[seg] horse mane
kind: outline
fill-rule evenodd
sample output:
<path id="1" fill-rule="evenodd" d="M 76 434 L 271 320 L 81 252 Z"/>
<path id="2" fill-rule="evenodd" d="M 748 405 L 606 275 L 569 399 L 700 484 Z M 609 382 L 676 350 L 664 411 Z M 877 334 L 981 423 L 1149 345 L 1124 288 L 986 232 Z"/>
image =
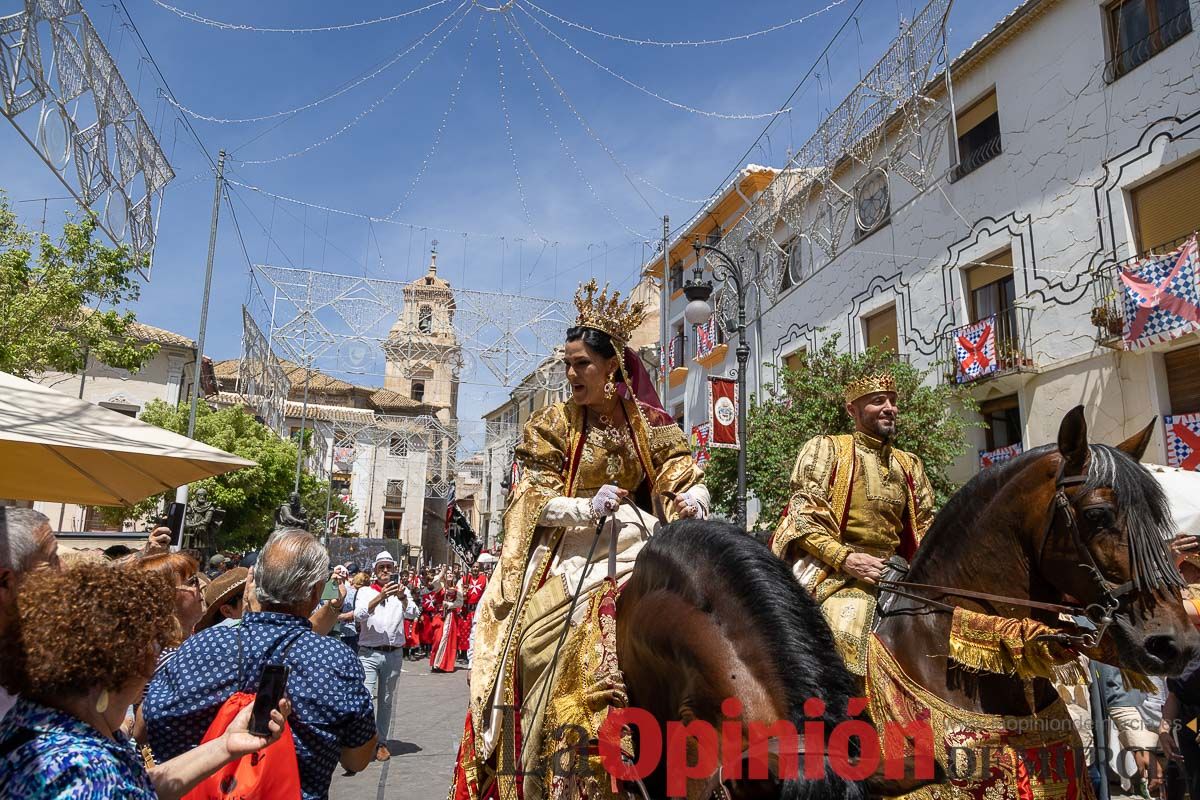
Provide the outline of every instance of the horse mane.
<path id="1" fill-rule="evenodd" d="M 848 700 L 857 695 L 856 685 L 836 654 L 833 637 L 818 605 L 798 583 L 787 564 L 773 554 L 767 546 L 731 523 L 715 520 L 680 520 L 662 529 L 648 543 L 638 559 L 641 575 L 654 574 L 654 584 L 676 592 L 703 610 L 709 606 L 706 598 L 718 593 L 737 600 L 744 615 L 737 620 L 739 628 L 756 631 L 769 645 L 764 649 L 773 654 L 774 667 L 785 689 L 788 719 L 802 732 L 805 700 L 816 697 L 825 701 L 825 731 L 850 718 L 847 709 Z M 822 797 L 817 785 L 804 780 L 803 771 L 796 781 L 785 781 L 781 797 Z M 830 796 L 855 797 L 854 789 L 827 770 L 827 780 L 842 787 Z"/>
<path id="2" fill-rule="evenodd" d="M 1167 544 L 1175 535 L 1169 504 L 1161 485 L 1138 461 L 1118 448 L 1102 444 L 1090 444 L 1086 479 L 1079 490 L 1084 493 L 1101 488 L 1111 489 L 1116 496 L 1119 517 L 1128 538 L 1136 588 L 1183 587 L 1183 582 L 1169 554 Z M 1021 472 L 1033 463 L 1058 449 L 1055 444 L 1049 444 L 1030 450 L 1007 462 L 981 471 L 956 492 L 936 516 L 913 560 L 914 568 L 927 559 L 935 546 L 944 549 L 938 555 L 953 556 L 957 542 L 965 544 L 966 537 L 945 535 L 946 530 L 974 530 L 974 524 L 987 509 L 988 501 Z"/>

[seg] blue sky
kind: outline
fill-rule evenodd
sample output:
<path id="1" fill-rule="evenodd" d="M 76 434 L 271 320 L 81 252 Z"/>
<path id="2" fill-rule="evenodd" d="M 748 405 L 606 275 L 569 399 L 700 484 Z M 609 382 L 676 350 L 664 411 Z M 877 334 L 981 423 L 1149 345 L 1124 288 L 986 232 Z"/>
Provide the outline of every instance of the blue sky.
<path id="1" fill-rule="evenodd" d="M 242 303 L 248 294 L 247 260 L 395 279 L 411 278 L 424 271 L 430 239 L 440 240 L 442 275 L 467 288 L 566 297 L 590 275 L 629 288 L 665 213 L 681 224 L 697 207 L 657 192 L 647 182 L 680 197 L 703 198 L 714 190 L 770 120 L 724 120 L 682 110 L 646 95 L 589 63 L 536 24 L 533 19 L 628 80 L 680 104 L 727 114 L 758 114 L 778 109 L 829 41 L 832 47 L 747 161 L 779 166 L 883 52 L 903 16 L 910 19 L 920 5 L 914 0 L 758 0 L 734 4 L 714 0 L 584 3 L 536 0 L 539 7 L 576 23 L 632 38 L 670 40 L 713 39 L 755 31 L 820 11 L 805 22 L 751 39 L 712 46 L 663 48 L 612 41 L 541 15 L 524 0 L 510 14 L 594 133 L 634 174 L 627 176 L 586 132 L 500 15 L 482 10 L 499 0 L 470 0 L 434 34 L 380 75 L 309 111 L 249 125 L 191 121 L 208 151 L 230 150 L 229 178 L 316 204 L 383 217 L 397 208 L 398 225 L 379 224 L 289 204 L 232 186 L 232 199 L 245 253 L 227 207 L 223 207 L 206 351 L 216 359 L 239 355 Z M 187 20 L 151 0 L 124 2 L 180 103 L 204 115 L 230 119 L 266 115 L 311 102 L 382 65 L 446 19 L 463 0 L 452 0 L 395 21 L 330 32 L 272 33 L 220 29 Z M 165 192 L 153 273 L 136 308 L 140 320 L 195 337 L 213 192 L 210 167 L 174 110 L 159 97 L 156 77 L 117 8 L 107 2 L 84 0 L 85 7 L 159 135 L 178 176 Z M 433 1 L 327 3 L 310 0 L 173 0 L 172 5 L 224 22 L 267 27 L 313 27 L 350 23 L 419 8 Z M 40 227 L 44 204 L 27 200 L 66 194 L 26 143 L 7 125 L 0 127 L 0 184 L 27 225 Z M 951 11 L 950 52 L 959 53 L 1013 7 L 1017 0 L 960 0 Z M 376 108 L 342 134 L 300 156 L 269 164 L 249 164 L 301 150 L 337 131 L 378 100 Z M 502 391 L 474 392 L 462 410 L 464 418 L 501 401 Z M 46 204 L 48 227 L 60 222 L 71 204 L 57 199 Z M 558 131 L 549 122 L 518 53 L 523 54 Z M 445 40 L 409 80 L 401 81 L 449 30 Z M 0 0 L 0 14 L 19 10 L 18 0 Z"/>

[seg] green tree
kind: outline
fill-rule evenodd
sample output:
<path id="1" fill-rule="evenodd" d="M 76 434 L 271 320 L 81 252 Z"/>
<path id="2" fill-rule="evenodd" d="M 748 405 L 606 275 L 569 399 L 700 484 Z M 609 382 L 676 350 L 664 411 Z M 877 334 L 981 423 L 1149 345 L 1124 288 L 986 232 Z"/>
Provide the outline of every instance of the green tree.
<path id="1" fill-rule="evenodd" d="M 0 194 L 0 370 L 25 378 L 46 371 L 78 372 L 88 355 L 110 366 L 136 371 L 157 353 L 157 344 L 140 342 L 132 332 L 134 314 L 96 310 L 103 306 L 121 306 L 138 298 L 140 290 L 137 271 L 146 261 L 132 255 L 126 247 L 108 248 L 96 241 L 97 222 L 90 212 L 77 222 L 68 222 L 57 245 L 47 234 L 34 234 L 20 226 L 5 197 Z"/>
<path id="2" fill-rule="evenodd" d="M 957 488 L 946 473 L 954 461 L 967 449 L 966 431 L 973 426 L 963 413 L 978 411 L 978 405 L 963 387 L 945 384 L 940 379 L 932 386 L 922 384 L 927 374 L 888 353 L 873 349 L 858 355 L 838 351 L 836 334 L 814 352 L 805 354 L 798 369 L 780 371 L 778 383 L 766 387 L 772 399 L 759 404 L 752 401 L 748 410 L 747 486 L 762 505 L 758 527 L 769 530 L 781 516 L 790 498 L 790 478 L 800 446 L 814 435 L 853 432 L 853 422 L 844 409 L 844 387 L 858 377 L 887 371 L 895 378 L 901 411 L 896 446 L 917 454 L 924 463 L 940 507 Z M 716 511 L 732 517 L 736 498 L 736 450 L 715 449 L 704 479 L 712 494 Z"/>
<path id="3" fill-rule="evenodd" d="M 202 402 L 198 407 L 195 434 L 197 440 L 256 462 L 255 466 L 200 481 L 192 485 L 191 491 L 205 487 L 214 505 L 227 510 L 217 547 L 238 550 L 260 547 L 273 529 L 275 510 L 288 499 L 294 487 L 297 445 L 294 441 L 280 438 L 269 428 L 255 420 L 243 408 L 235 406 L 214 411 Z M 172 406 L 160 401 L 152 401 L 143 410 L 141 420 L 180 434 L 186 434 L 189 412 L 188 404 Z M 324 482 L 305 471 L 301 477 L 300 492 L 314 531 L 320 530 L 325 506 Z M 169 492 L 127 508 L 106 509 L 103 516 L 111 522 L 154 514 L 164 501 L 174 498 Z M 343 503 L 335 496 L 330 510 L 347 515 L 351 522 L 357 513 L 353 506 Z"/>

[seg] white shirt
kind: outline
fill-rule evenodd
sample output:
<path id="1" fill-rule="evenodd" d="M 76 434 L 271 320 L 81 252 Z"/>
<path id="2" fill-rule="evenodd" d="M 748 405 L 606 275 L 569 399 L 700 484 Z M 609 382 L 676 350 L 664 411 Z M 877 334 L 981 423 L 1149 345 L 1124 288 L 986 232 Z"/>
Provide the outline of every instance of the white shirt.
<path id="1" fill-rule="evenodd" d="M 369 586 L 364 586 L 358 590 L 355 600 L 354 616 L 359 626 L 359 645 L 363 647 L 405 646 L 404 619 L 414 619 L 420 612 L 406 587 L 400 595 L 380 602 L 372 613 L 368 611 L 371 602 L 380 595 L 379 591 Z"/>

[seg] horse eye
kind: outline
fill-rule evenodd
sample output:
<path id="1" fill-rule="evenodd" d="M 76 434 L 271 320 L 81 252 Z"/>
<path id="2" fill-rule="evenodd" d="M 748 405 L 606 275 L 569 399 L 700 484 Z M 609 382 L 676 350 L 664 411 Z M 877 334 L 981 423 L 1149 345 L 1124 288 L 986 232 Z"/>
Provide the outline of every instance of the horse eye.
<path id="1" fill-rule="evenodd" d="M 1115 517 L 1111 509 L 1103 507 L 1087 509 L 1084 513 L 1086 520 L 1092 525 L 1099 528 L 1104 528 L 1111 527 L 1115 521 Z"/>

